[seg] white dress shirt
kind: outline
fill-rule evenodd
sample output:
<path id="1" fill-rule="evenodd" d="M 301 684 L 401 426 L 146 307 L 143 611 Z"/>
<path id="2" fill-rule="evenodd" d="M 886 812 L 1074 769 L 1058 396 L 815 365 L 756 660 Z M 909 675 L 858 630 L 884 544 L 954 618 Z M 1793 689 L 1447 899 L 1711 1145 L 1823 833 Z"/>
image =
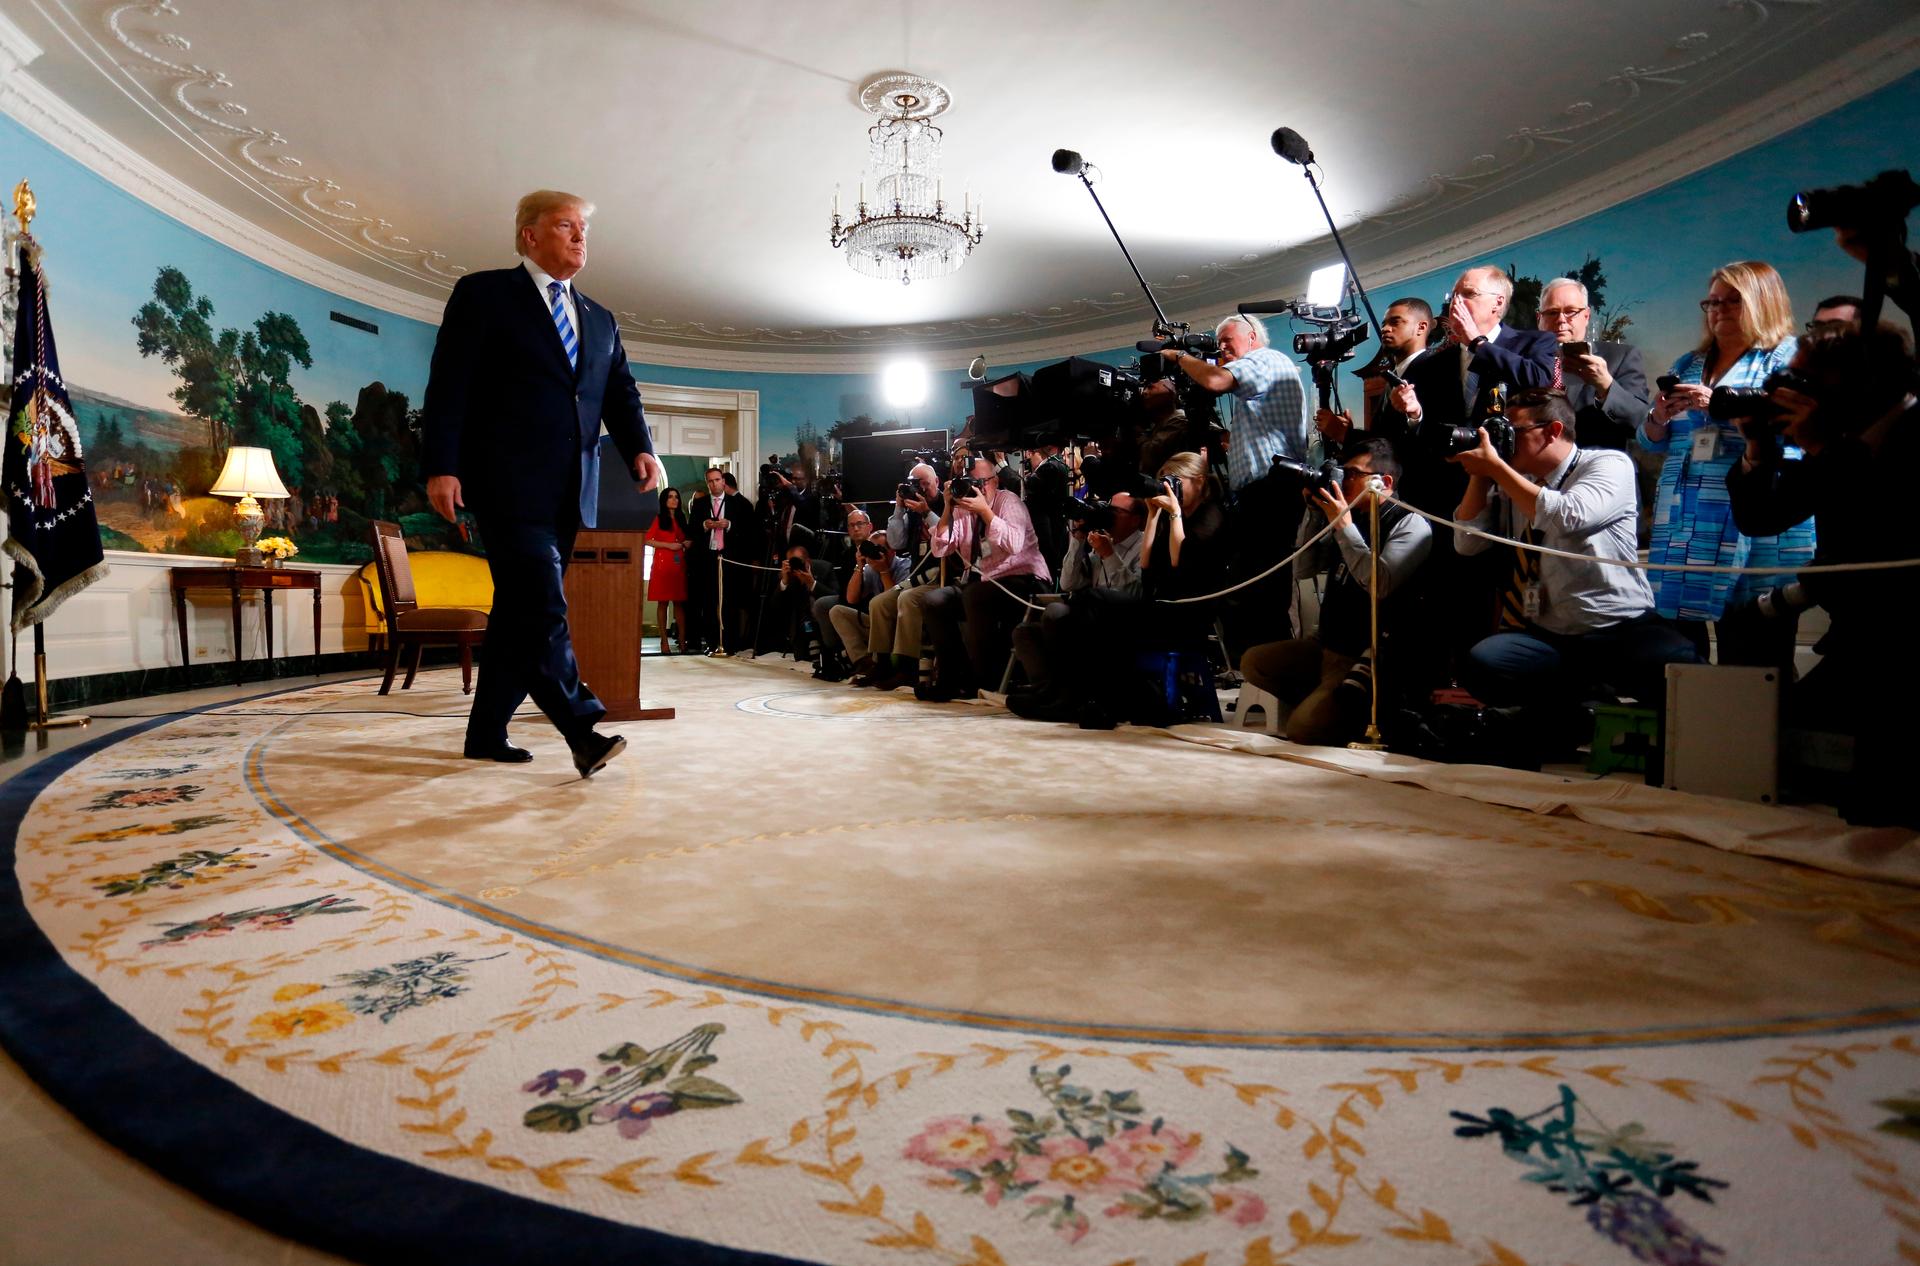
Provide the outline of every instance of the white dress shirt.
<path id="1" fill-rule="evenodd" d="M 538 267 L 530 258 L 523 258 L 523 265 L 538 287 L 541 302 L 551 322 L 552 310 L 550 285 L 557 280 Z M 581 328 L 574 296 L 570 280 L 558 283 L 562 286 L 560 299 L 575 335 L 576 347 L 581 344 Z"/>

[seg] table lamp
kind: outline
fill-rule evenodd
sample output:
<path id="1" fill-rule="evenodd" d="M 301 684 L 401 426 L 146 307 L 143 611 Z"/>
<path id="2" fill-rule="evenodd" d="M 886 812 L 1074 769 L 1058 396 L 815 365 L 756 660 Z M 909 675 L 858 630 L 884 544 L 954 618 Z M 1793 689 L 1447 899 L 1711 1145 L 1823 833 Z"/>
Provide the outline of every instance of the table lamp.
<path id="1" fill-rule="evenodd" d="M 223 469 L 209 491 L 209 495 L 240 498 L 234 515 L 243 542 L 235 557 L 236 566 L 260 566 L 263 559 L 256 546 L 264 524 L 264 515 L 256 497 L 285 498 L 289 495 L 275 468 L 271 452 L 265 448 L 234 446 L 229 449 Z"/>

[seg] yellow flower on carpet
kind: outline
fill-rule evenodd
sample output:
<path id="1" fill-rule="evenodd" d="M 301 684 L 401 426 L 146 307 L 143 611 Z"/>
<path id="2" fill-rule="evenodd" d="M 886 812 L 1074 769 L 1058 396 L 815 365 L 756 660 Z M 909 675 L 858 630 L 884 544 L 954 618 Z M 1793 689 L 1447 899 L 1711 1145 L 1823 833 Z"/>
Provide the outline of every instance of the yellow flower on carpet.
<path id="1" fill-rule="evenodd" d="M 333 1030 L 351 1022 L 354 1017 L 341 1002 L 330 1001 L 308 1006 L 291 1008 L 283 1011 L 267 1012 L 254 1017 L 249 1026 L 249 1035 L 257 1041 L 279 1041 L 298 1036 L 307 1037 Z"/>
<path id="2" fill-rule="evenodd" d="M 273 1000 L 277 1002 L 290 1002 L 323 990 L 323 986 L 310 983 L 297 983 L 283 986 L 273 994 Z"/>

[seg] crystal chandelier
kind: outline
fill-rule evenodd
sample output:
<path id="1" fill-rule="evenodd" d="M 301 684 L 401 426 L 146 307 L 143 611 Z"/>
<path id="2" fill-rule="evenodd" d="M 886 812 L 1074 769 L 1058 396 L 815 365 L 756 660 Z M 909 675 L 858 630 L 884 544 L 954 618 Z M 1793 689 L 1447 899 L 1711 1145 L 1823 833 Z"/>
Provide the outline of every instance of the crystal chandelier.
<path id="1" fill-rule="evenodd" d="M 911 74 L 887 74 L 862 85 L 860 104 L 879 119 L 869 130 L 868 177 L 875 182 L 876 201 L 869 205 L 864 179 L 852 221 L 843 220 L 836 189 L 829 239 L 834 248 L 846 247 L 849 265 L 862 275 L 878 279 L 898 278 L 904 284 L 955 272 L 985 235 L 980 208 L 963 192 L 962 217 L 954 220 L 943 197 L 939 166 L 942 131 L 930 121 L 950 107 L 950 93 L 938 83 Z"/>

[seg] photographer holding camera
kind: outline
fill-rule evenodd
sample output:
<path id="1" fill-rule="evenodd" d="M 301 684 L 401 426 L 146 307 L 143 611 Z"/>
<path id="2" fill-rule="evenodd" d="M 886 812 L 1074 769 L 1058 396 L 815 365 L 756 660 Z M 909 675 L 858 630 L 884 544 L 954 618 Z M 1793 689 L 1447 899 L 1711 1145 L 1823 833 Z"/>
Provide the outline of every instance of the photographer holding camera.
<path id="1" fill-rule="evenodd" d="M 1085 640 L 1092 626 L 1083 596 L 1097 593 L 1107 599 L 1139 600 L 1142 590 L 1140 550 L 1144 517 L 1133 496 L 1117 492 L 1109 503 L 1090 501 L 1072 526 L 1061 577 L 1061 590 L 1067 600 L 1049 603 L 1037 619 L 1021 623 L 1012 630 L 1013 651 L 1027 677 L 1028 688 L 1009 697 L 1007 707 L 1017 715 L 1031 719 L 1066 720 L 1075 718 L 1081 701 L 1066 688 L 1072 677 L 1071 667 L 1089 652 Z"/>
<path id="2" fill-rule="evenodd" d="M 1378 479 L 1382 493 L 1391 493 L 1401 471 L 1388 439 L 1362 435 L 1344 445 L 1338 483 L 1330 478 L 1302 490 L 1303 500 L 1336 526 L 1330 536 L 1294 561 L 1295 578 L 1309 578 L 1323 570 L 1330 571 L 1316 636 L 1268 643 L 1248 648 L 1239 666 L 1247 682 L 1293 707 L 1285 729 L 1288 740 L 1308 745 L 1341 745 L 1361 738 L 1368 723 L 1371 705 L 1369 675 L 1379 677 L 1383 713 L 1388 706 L 1390 683 L 1399 697 L 1411 694 L 1432 675 L 1420 667 L 1426 660 L 1409 641 L 1408 617 L 1417 596 L 1415 580 L 1432 551 L 1432 532 L 1426 520 L 1399 504 L 1383 503 L 1379 517 L 1383 539 L 1378 552 L 1381 663 L 1373 663 L 1372 585 L 1375 563 L 1372 536 L 1373 481 Z M 1320 528 L 1311 514 L 1302 519 L 1295 546 L 1303 546 Z"/>
<path id="3" fill-rule="evenodd" d="M 1747 446 L 1725 478 L 1733 519 L 1741 531 L 1755 537 L 1779 534 L 1812 517 L 1818 528 L 1814 565 L 1891 560 L 1913 556 L 1910 508 L 1894 491 L 1875 488 L 1867 471 L 1905 472 L 1920 466 L 1920 408 L 1915 405 L 1915 363 L 1905 335 L 1888 324 L 1864 334 L 1840 322 L 1802 339 L 1787 373 L 1770 376 L 1765 389 L 1767 405 L 1733 419 Z M 1920 828 L 1920 802 L 1902 781 L 1911 774 L 1911 728 L 1920 705 L 1920 662 L 1903 646 L 1920 615 L 1911 571 L 1870 571 L 1809 576 L 1762 595 L 1761 610 L 1790 610 L 1817 603 L 1827 611 L 1832 625 L 1815 649 L 1823 658 L 1789 694 L 1788 719 L 1799 728 L 1836 730 L 1856 737 L 1853 773 L 1839 806 L 1847 822 Z M 1804 452 L 1801 460 L 1785 460 L 1788 443 Z"/>
<path id="4" fill-rule="evenodd" d="M 816 679 L 841 682 L 851 675 L 846 658 L 846 646 L 832 618 L 832 611 L 845 604 L 863 617 L 872 594 L 864 591 L 865 561 L 861 548 L 873 538 L 872 521 L 864 511 L 854 506 L 845 506 L 845 539 L 848 543 L 847 584 L 844 588 L 835 587 L 817 597 L 812 604 L 812 620 L 820 641 L 821 653 L 814 672 Z M 865 641 L 863 622 L 860 626 L 862 653 Z"/>
<path id="5" fill-rule="evenodd" d="M 863 670 L 870 668 L 869 653 L 872 602 L 906 582 L 913 566 L 910 557 L 894 554 L 884 534 L 859 533 L 855 551 L 860 564 L 854 568 L 845 591 L 830 602 L 824 598 L 815 604 L 816 615 L 821 621 L 823 641 L 833 653 L 827 670 L 818 674 L 828 680 L 844 680 L 856 665 Z M 858 532 L 858 523 L 850 522 L 850 533 Z"/>
<path id="6" fill-rule="evenodd" d="M 1235 493 L 1267 473 L 1270 456 L 1278 452 L 1302 461 L 1307 458 L 1312 435 L 1306 390 L 1295 362 L 1268 345 L 1268 333 L 1259 318 L 1235 315 L 1227 318 L 1215 328 L 1219 349 L 1216 364 L 1181 349 L 1169 348 L 1160 353 L 1200 386 L 1218 394 L 1230 394 L 1227 485 Z"/>
<path id="7" fill-rule="evenodd" d="M 853 685 L 890 690 L 913 682 L 922 648 L 924 611 L 918 598 L 913 575 L 930 555 L 932 530 L 944 506 L 935 469 L 923 460 L 909 469 L 907 481 L 900 485 L 884 533 L 891 552 L 908 560 L 909 577 L 874 597 L 868 605 L 869 628 L 867 657 L 855 656 Z"/>
<path id="8" fill-rule="evenodd" d="M 1000 471 L 989 457 L 975 457 L 970 476 L 956 476 L 948 485 L 945 509 L 932 535 L 932 552 L 939 557 L 953 556 L 977 567 L 979 574 L 963 574 L 956 585 L 930 590 L 922 604 L 938 650 L 938 679 L 928 697 L 936 701 L 975 697 L 981 684 L 998 685 L 1011 647 L 1011 629 L 1024 619 L 1027 609 L 1021 602 L 1044 589 L 1051 578 L 1024 504 L 1017 495 L 1000 487 Z"/>
<path id="9" fill-rule="evenodd" d="M 1051 574 L 1059 574 L 1067 548 L 1069 504 L 1072 500 L 1073 473 L 1062 455 L 1062 446 L 1051 436 L 1025 452 L 1029 473 L 1024 499 L 1042 555 Z"/>
<path id="10" fill-rule="evenodd" d="M 1475 698 L 1495 707 L 1518 706 L 1534 753 L 1578 745 L 1585 720 L 1577 705 L 1603 686 L 1655 707 L 1664 706 L 1664 665 L 1699 661 L 1690 639 L 1658 616 L 1647 579 L 1635 568 L 1536 554 L 1537 564 L 1522 595 L 1524 622 L 1520 629 L 1488 636 L 1474 645 L 1461 669 L 1461 683 Z M 1637 495 L 1632 460 L 1617 450 L 1581 448 L 1575 442 L 1575 415 L 1563 392 L 1519 392 L 1509 407 L 1511 450 L 1503 456 L 1484 427 L 1478 447 L 1453 458 L 1469 475 L 1466 493 L 1451 518 L 1489 532 L 1592 558 L 1637 562 Z M 1462 556 L 1484 553 L 1493 542 L 1455 528 L 1453 546 Z"/>
<path id="11" fill-rule="evenodd" d="M 1387 371 L 1404 381 L 1413 363 L 1428 352 L 1433 319 L 1430 304 L 1415 296 L 1392 301 L 1381 320 L 1380 336 L 1381 352 L 1374 362 L 1357 372 L 1363 381 L 1363 427 L 1357 427 L 1349 411 L 1316 410 L 1314 424 L 1331 447 L 1341 450 L 1352 437 L 1379 435 L 1394 443 L 1397 454 L 1411 430 L 1406 415 L 1393 405 Z"/>
<path id="12" fill-rule="evenodd" d="M 775 624 L 785 638 L 788 650 L 796 661 L 810 657 L 812 637 L 821 627 L 813 618 L 815 602 L 837 594 L 832 566 L 823 559 L 815 560 L 804 544 L 796 543 L 788 547 L 781 561 L 775 591 L 769 598 L 777 613 Z"/>

